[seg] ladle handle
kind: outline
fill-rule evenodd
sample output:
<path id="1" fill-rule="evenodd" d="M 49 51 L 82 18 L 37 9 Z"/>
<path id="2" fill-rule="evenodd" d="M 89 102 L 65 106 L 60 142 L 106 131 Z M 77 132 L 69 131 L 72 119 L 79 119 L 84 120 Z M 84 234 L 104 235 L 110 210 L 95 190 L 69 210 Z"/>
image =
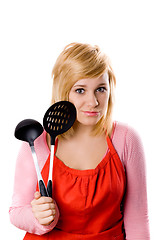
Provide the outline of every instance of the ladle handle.
<path id="1" fill-rule="evenodd" d="M 39 187 L 41 195 L 42 196 L 46 196 L 47 198 L 48 194 L 46 188 L 42 179 L 41 181 L 40 179 L 39 183 Z"/>
<path id="2" fill-rule="evenodd" d="M 37 158 L 35 150 L 34 145 L 30 146 L 31 148 L 31 150 L 33 158 L 36 171 L 38 179 L 39 185 L 39 189 L 42 197 L 43 196 L 49 196 L 48 194 L 43 180 L 42 177 L 39 167 Z"/>

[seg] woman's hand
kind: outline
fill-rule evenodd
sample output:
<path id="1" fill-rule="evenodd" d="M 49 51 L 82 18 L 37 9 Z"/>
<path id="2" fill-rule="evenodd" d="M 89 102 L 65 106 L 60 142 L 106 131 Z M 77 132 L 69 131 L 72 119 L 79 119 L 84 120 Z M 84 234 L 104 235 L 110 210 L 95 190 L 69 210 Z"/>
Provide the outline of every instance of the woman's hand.
<path id="1" fill-rule="evenodd" d="M 49 197 L 41 197 L 40 193 L 39 192 L 35 192 L 35 196 L 34 194 L 35 199 L 31 202 L 32 210 L 33 213 L 35 217 L 39 222 L 41 225 L 45 225 L 46 226 L 50 224 L 54 221 L 56 212 L 55 207 L 55 205 L 53 199 Z"/>

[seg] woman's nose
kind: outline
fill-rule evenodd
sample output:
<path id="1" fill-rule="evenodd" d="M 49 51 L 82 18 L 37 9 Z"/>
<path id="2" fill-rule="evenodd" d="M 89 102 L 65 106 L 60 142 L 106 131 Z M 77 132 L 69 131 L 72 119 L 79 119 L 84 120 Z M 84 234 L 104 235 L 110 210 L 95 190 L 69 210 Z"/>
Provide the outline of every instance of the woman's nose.
<path id="1" fill-rule="evenodd" d="M 96 95 L 93 93 L 88 94 L 88 97 L 86 98 L 87 104 L 88 106 L 95 107 L 98 105 L 98 101 Z"/>

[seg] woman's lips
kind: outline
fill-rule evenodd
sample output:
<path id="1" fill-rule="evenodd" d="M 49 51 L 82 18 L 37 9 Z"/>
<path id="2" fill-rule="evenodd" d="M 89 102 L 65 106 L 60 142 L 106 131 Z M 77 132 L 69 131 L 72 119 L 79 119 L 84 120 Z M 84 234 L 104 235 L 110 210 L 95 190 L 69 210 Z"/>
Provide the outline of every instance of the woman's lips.
<path id="1" fill-rule="evenodd" d="M 88 116 L 98 116 L 99 114 L 99 112 L 91 111 L 83 111 L 85 115 L 86 114 Z"/>

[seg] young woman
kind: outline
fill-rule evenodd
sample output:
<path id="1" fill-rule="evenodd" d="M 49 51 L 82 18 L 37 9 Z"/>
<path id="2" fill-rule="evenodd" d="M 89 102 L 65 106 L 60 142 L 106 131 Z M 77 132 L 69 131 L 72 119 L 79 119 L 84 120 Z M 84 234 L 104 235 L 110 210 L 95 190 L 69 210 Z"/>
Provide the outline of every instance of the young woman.
<path id="1" fill-rule="evenodd" d="M 48 197 L 41 197 L 39 192 L 36 190 L 37 180 L 30 149 L 27 143 L 23 144 L 17 160 L 14 189 L 13 200 L 10 210 L 10 218 L 12 223 L 19 228 L 28 231 L 24 239 L 74 239 L 99 240 L 103 239 L 110 240 L 132 240 L 141 239 L 145 240 L 149 239 L 146 184 L 145 162 L 142 144 L 136 132 L 131 128 L 118 122 L 112 122 L 112 113 L 114 98 L 114 89 L 116 81 L 110 62 L 107 56 L 101 52 L 97 46 L 92 46 L 88 44 L 73 43 L 65 47 L 65 48 L 58 58 L 53 69 L 53 85 L 52 104 L 61 100 L 67 100 L 71 102 L 75 105 L 77 112 L 77 118 L 72 128 L 66 133 L 60 136 L 56 139 L 55 148 L 53 178 L 53 199 Z M 50 140 L 45 131 L 35 142 L 35 147 L 44 180 L 47 182 L 48 176 L 50 148 Z"/>

